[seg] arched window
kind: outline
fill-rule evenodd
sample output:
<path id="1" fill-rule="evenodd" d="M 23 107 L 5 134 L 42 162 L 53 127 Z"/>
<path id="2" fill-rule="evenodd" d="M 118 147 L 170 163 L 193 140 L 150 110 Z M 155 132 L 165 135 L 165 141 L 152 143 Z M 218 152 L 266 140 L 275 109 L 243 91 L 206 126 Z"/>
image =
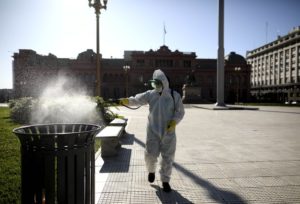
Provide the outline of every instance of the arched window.
<path id="1" fill-rule="evenodd" d="M 105 73 L 103 76 L 103 77 L 102 81 L 105 82 L 107 82 L 108 75 Z"/>

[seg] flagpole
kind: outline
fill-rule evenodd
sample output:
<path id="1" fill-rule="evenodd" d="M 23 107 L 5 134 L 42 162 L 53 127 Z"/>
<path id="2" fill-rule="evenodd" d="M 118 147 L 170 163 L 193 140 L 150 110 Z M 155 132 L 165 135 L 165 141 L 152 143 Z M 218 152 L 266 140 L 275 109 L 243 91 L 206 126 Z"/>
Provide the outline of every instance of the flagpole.
<path id="1" fill-rule="evenodd" d="M 217 106 L 224 107 L 226 106 L 224 102 L 224 0 L 219 0 L 219 16 L 218 21 L 219 19 L 218 26 L 218 35 L 219 45 L 218 50 L 217 69 L 217 101 L 215 105 Z"/>
<path id="2" fill-rule="evenodd" d="M 165 22 L 163 25 L 163 45 L 165 45 L 165 37 L 166 33 Z"/>

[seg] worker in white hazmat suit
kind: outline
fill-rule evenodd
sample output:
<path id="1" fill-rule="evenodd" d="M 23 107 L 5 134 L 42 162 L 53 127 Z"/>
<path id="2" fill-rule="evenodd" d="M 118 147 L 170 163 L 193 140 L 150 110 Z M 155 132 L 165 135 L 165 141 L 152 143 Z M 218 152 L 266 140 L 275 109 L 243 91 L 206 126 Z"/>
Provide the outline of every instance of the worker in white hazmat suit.
<path id="1" fill-rule="evenodd" d="M 150 80 L 151 84 L 154 89 L 138 94 L 133 97 L 120 99 L 120 103 L 124 105 L 142 105 L 149 104 L 149 111 L 147 129 L 147 135 L 145 151 L 145 162 L 149 173 L 148 176 L 148 180 L 151 184 L 155 179 L 156 166 L 159 155 L 161 155 L 161 163 L 160 174 L 164 192 L 170 192 L 171 188 L 169 184 L 176 147 L 176 140 L 175 127 L 182 119 L 184 115 L 184 109 L 180 94 L 177 92 L 169 88 L 169 82 L 166 76 L 160 69 L 154 71 L 152 80 Z"/>

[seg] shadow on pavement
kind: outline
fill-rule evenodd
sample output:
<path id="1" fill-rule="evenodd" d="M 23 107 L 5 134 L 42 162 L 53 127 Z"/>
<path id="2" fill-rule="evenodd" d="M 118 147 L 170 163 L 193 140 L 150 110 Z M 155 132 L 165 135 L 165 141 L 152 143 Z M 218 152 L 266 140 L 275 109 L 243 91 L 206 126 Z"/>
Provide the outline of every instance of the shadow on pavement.
<path id="1" fill-rule="evenodd" d="M 144 148 L 145 148 L 145 143 L 135 137 L 134 138 L 134 142 L 136 142 L 136 143 Z"/>
<path id="2" fill-rule="evenodd" d="M 118 155 L 110 157 L 102 157 L 104 163 L 100 171 L 100 173 L 109 173 L 124 172 L 128 172 L 129 170 L 130 162 L 131 158 L 131 154 L 132 150 L 131 149 L 123 148 L 121 147 L 118 151 Z M 132 134 L 126 133 L 120 140 L 121 144 L 126 145 L 132 145 L 134 141 L 134 134 Z"/>
<path id="3" fill-rule="evenodd" d="M 172 192 L 168 193 L 165 192 L 157 185 L 150 184 L 152 185 L 150 186 L 156 189 L 156 194 L 159 199 L 160 199 L 161 203 L 165 204 L 166 203 L 170 204 L 174 203 L 192 203 L 191 201 L 184 197 L 178 192 L 176 190 L 172 190 Z"/>
<path id="4" fill-rule="evenodd" d="M 124 172 L 128 172 L 129 170 L 130 161 L 131 157 L 131 149 L 121 148 L 120 148 L 117 156 L 107 157 L 102 157 L 104 163 L 100 170 L 100 173 L 115 173 L 120 172 L 118 173 Z"/>
<path id="5" fill-rule="evenodd" d="M 124 145 L 133 145 L 134 141 L 134 134 L 131 134 L 126 132 L 120 139 L 121 144 Z"/>
<path id="6" fill-rule="evenodd" d="M 214 200 L 219 203 L 233 203 L 246 204 L 247 202 L 241 197 L 237 194 L 231 191 L 222 189 L 215 186 L 211 183 L 204 179 L 194 174 L 190 171 L 185 168 L 181 165 L 175 162 L 174 162 L 173 166 L 179 171 L 181 172 L 190 178 L 198 185 L 204 188 L 208 191 L 210 197 Z"/>
<path id="7" fill-rule="evenodd" d="M 279 111 L 275 110 L 258 110 L 261 112 L 272 112 L 276 113 L 291 114 L 300 114 L 300 112 L 285 111 L 283 111 L 277 110 Z"/>
<path id="8" fill-rule="evenodd" d="M 175 162 L 174 161 L 173 165 L 177 170 L 181 172 L 186 176 L 192 179 L 195 183 L 203 188 L 207 191 L 209 195 L 215 202 L 225 204 L 229 203 L 233 203 L 246 204 L 247 202 L 240 196 L 234 192 L 227 190 L 226 190 L 219 188 L 206 180 L 194 174 L 190 171 L 181 165 Z M 182 197 L 177 191 L 173 190 L 175 195 L 175 198 L 182 199 L 186 199 L 187 203 L 192 203 L 187 200 L 187 199 Z M 140 140 L 136 138 L 133 138 L 135 142 L 143 147 L 145 147 L 145 143 Z M 163 199 L 167 196 L 165 196 L 158 194 L 158 196 L 161 200 L 163 204 L 164 203 L 162 199 Z M 160 192 L 165 193 L 160 190 L 156 192 Z M 172 199 L 174 198 L 174 195 L 171 195 Z M 176 202 L 179 203 L 185 203 L 183 202 Z M 155 188 L 157 187 L 153 186 L 151 186 Z M 172 202 L 167 202 L 170 203 L 174 203 Z"/>

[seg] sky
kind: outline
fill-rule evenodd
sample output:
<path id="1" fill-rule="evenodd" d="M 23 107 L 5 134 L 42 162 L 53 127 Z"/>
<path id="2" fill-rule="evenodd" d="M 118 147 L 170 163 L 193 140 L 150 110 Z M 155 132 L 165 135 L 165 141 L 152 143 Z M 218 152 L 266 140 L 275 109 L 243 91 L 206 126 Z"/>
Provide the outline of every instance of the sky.
<path id="1" fill-rule="evenodd" d="M 184 52 L 195 52 L 198 58 L 217 58 L 218 40 L 218 0 L 108 0 L 107 10 L 101 10 L 100 21 L 100 52 L 104 58 L 123 58 L 124 50 L 136 50 L 147 51 L 151 49 L 156 50 L 163 45 L 164 27 L 166 31 L 165 38 L 165 44 L 173 51 L 178 50 Z M 13 54 L 19 52 L 19 49 L 31 49 L 42 55 L 53 54 L 60 58 L 67 58 L 76 59 L 78 54 L 92 48 L 96 53 L 96 16 L 93 8 L 88 7 L 88 0 L 0 0 L 0 88 L 12 88 L 12 68 Z M 247 50 L 252 50 L 277 39 L 277 35 L 285 35 L 294 27 L 300 26 L 300 0 L 225 0 L 224 40 L 225 56 L 233 51 L 245 57 Z"/>

